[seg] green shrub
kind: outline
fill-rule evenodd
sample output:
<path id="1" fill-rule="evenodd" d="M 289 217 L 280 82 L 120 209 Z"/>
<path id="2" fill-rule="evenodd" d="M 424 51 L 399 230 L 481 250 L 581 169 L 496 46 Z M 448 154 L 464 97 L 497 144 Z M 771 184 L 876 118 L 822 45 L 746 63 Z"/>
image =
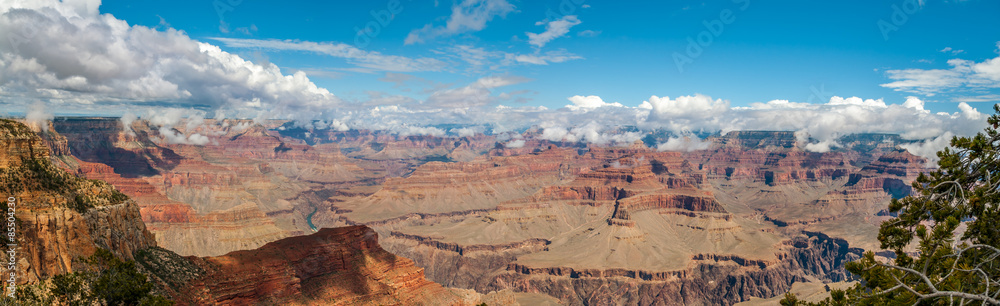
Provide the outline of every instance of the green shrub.
<path id="1" fill-rule="evenodd" d="M 39 286 L 24 286 L 18 290 L 18 302 L 24 305 L 46 305 L 50 304 L 81 305 L 173 305 L 172 301 L 153 294 L 153 285 L 138 269 L 134 261 L 122 261 L 106 250 L 99 249 L 93 255 L 82 260 L 85 268 L 72 273 L 61 274 L 53 277 L 50 281 Z"/>

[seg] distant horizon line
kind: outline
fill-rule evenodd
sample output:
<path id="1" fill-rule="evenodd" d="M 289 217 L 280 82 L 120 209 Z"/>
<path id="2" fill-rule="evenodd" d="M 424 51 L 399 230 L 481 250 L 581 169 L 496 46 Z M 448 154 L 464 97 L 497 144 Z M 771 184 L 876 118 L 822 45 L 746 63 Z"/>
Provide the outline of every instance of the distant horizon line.
<path id="1" fill-rule="evenodd" d="M 752 129 L 730 130 L 723 134 L 721 129 L 719 130 L 710 132 L 704 131 L 690 133 L 699 136 L 705 137 L 720 136 L 725 136 L 733 132 L 787 133 L 794 133 L 797 131 L 791 130 L 772 130 Z M 94 116 L 54 116 L 54 118 L 45 121 L 68 120 L 113 120 L 118 121 L 123 117 L 119 116 Z M 855 132 L 841 135 L 839 138 L 855 135 L 876 135 L 897 136 L 901 137 L 899 133 L 875 132 Z M 645 131 L 649 134 L 660 132 L 675 133 L 665 128 L 661 128 L 645 130 L 633 125 L 618 125 L 619 128 L 633 128 L 639 131 Z M 397 134 L 400 132 L 389 129 L 351 128 L 349 130 L 340 132 L 355 131 L 385 131 Z M 445 125 L 450 125 L 467 127 L 472 126 L 489 126 L 489 123 L 483 124 L 473 124 L 443 123 L 434 125 L 425 125 L 431 127 Z M 225 118 L 221 119 L 207 118 L 201 120 L 222 120 L 245 121 L 258 121 L 254 118 Z M 23 116 L 17 117 L 11 116 L 0 116 L 0 119 L 17 120 L 28 120 Z M 267 121 L 274 121 L 288 123 L 296 121 L 295 119 L 261 119 Z M 520 133 L 525 133 L 533 129 L 543 129 L 538 125 L 533 125 L 522 129 L 526 130 Z M 300 128 L 306 130 L 329 130 L 330 128 L 323 129 L 307 128 L 294 126 L 291 128 Z M 496 135 L 504 133 L 493 133 L 477 132 L 477 134 L 490 135 Z M 138 117 L 135 121 L 147 121 L 149 120 Z M 408 135 L 411 136 L 435 136 L 433 135 Z M 312 120 L 312 122 L 319 122 L 324 120 Z M 189 120 L 187 118 L 182 118 L 181 121 Z M 688 134 L 677 134 L 682 136 Z"/>

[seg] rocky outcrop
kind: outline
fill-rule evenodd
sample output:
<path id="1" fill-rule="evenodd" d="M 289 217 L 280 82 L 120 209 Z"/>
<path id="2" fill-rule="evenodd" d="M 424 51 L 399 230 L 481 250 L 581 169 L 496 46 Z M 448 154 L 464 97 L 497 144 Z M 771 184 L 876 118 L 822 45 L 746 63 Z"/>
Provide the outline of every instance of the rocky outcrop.
<path id="1" fill-rule="evenodd" d="M 488 244 L 466 245 L 461 245 L 454 243 L 448 243 L 439 241 L 432 238 L 418 235 L 407 234 L 394 231 L 389 234 L 393 237 L 415 241 L 419 244 L 429 246 L 437 249 L 454 252 L 464 256 L 473 252 L 502 252 L 517 249 L 528 249 L 533 252 L 547 250 L 546 246 L 552 242 L 544 239 L 534 238 L 518 242 L 514 242 L 503 244 Z"/>
<path id="2" fill-rule="evenodd" d="M 124 259 L 133 259 L 133 253 L 138 250 L 144 249 L 155 245 L 154 236 L 141 221 L 140 211 L 134 201 L 126 201 L 125 203 L 110 205 L 89 209 L 83 217 L 88 227 L 88 233 L 96 246 L 108 250 Z"/>
<path id="3" fill-rule="evenodd" d="M 508 264 L 507 270 L 526 275 L 540 275 L 557 276 L 573 278 L 629 278 L 637 280 L 654 281 L 662 281 L 682 279 L 687 277 L 687 271 L 652 271 L 625 269 L 620 268 L 602 269 L 592 269 L 584 268 L 578 269 L 570 267 L 549 267 L 537 268 L 529 267 L 515 262 Z"/>
<path id="4" fill-rule="evenodd" d="M 538 195 L 532 198 L 527 198 L 523 201 L 530 201 L 534 202 L 556 200 L 572 200 L 603 201 L 612 201 L 635 195 L 630 194 L 628 190 L 622 188 L 610 186 L 548 186 L 541 190 Z"/>
<path id="5" fill-rule="evenodd" d="M 646 186 L 654 185 L 660 183 L 651 169 L 651 165 L 646 165 L 634 167 L 622 166 L 620 160 L 618 166 L 614 166 L 591 172 L 581 173 L 577 179 L 579 183 L 601 186 L 641 185 Z"/>
<path id="6" fill-rule="evenodd" d="M 783 131 L 732 131 L 717 139 L 718 145 L 723 148 L 736 148 L 748 150 L 784 148 L 793 148 L 796 144 L 796 137 L 793 132 Z"/>
<path id="7" fill-rule="evenodd" d="M 496 276 L 494 282 L 481 290 L 495 290 L 501 288 L 511 288 L 519 291 L 542 292 L 561 299 L 567 305 L 638 304 L 642 305 L 659 303 L 693 305 L 729 305 L 755 297 L 766 297 L 779 295 L 790 289 L 792 283 L 805 280 L 808 275 L 834 281 L 844 281 L 843 274 L 829 274 L 843 269 L 843 262 L 855 259 L 860 255 L 860 250 L 843 250 L 840 244 L 828 239 L 808 239 L 804 248 L 791 250 L 781 256 L 782 260 L 768 264 L 735 256 L 700 255 L 698 259 L 703 260 L 691 268 L 681 271 L 653 273 L 640 271 L 610 270 L 590 273 L 577 272 L 553 277 L 538 277 L 517 269 Z M 720 264 L 712 261 L 728 261 L 734 264 Z"/>
<path id="8" fill-rule="evenodd" d="M 89 208 L 85 213 L 63 207 L 54 207 L 46 209 L 21 208 L 18 215 L 21 228 L 22 242 L 19 246 L 19 251 L 23 275 L 19 275 L 19 281 L 26 283 L 33 283 L 52 276 L 73 271 L 79 258 L 90 256 L 98 248 L 106 249 L 123 259 L 132 259 L 134 251 L 156 245 L 153 235 L 147 231 L 139 216 L 138 208 L 133 202 Z M 26 196 L 18 199 L 22 201 L 32 201 L 38 198 Z"/>
<path id="9" fill-rule="evenodd" d="M 814 278 L 835 281 L 850 280 L 843 269 L 843 263 L 858 258 L 862 250 L 848 247 L 845 241 L 817 234 L 788 240 L 782 244 L 786 246 L 770 261 L 748 259 L 738 255 L 698 254 L 692 256 L 693 263 L 689 268 L 668 271 L 616 268 L 587 268 L 560 266 L 540 267 L 522 264 L 512 260 L 523 254 L 537 251 L 527 250 L 477 254 L 473 256 L 464 256 L 452 251 L 422 245 L 414 248 L 402 248 L 395 250 L 434 268 L 428 273 L 435 273 L 433 277 L 443 279 L 449 285 L 472 288 L 482 292 L 510 289 L 515 291 L 543 293 L 558 298 L 566 305 L 589 305 L 640 304 L 729 305 L 748 300 L 752 297 L 768 297 L 780 295 L 790 289 L 792 283 Z M 495 265 L 504 261 L 510 261 L 505 265 Z"/>
<path id="10" fill-rule="evenodd" d="M 118 118 L 62 118 L 53 121 L 53 131 L 57 132 L 66 138 L 70 151 L 74 157 L 84 161 L 109 165 L 119 174 L 126 177 L 138 177 L 158 174 L 160 170 L 174 168 L 183 158 L 171 150 L 158 145 L 150 138 L 158 133 L 150 128 L 134 124 L 130 127 L 124 127 Z"/>
<path id="11" fill-rule="evenodd" d="M 921 158 L 903 151 L 893 151 L 880 156 L 877 160 L 862 168 L 858 173 L 852 174 L 846 185 L 849 189 L 848 193 L 876 192 L 882 191 L 896 198 L 901 198 L 909 195 L 912 188 L 907 183 L 914 180 L 921 172 L 926 172 L 925 161 Z"/>
<path id="12" fill-rule="evenodd" d="M 613 218 L 622 219 L 629 219 L 631 214 L 636 212 L 657 209 L 671 209 L 671 208 L 702 212 L 726 212 L 711 196 L 699 195 L 663 194 L 651 194 L 649 195 L 640 195 L 620 200 L 617 204 Z"/>
<path id="13" fill-rule="evenodd" d="M 126 196 L 104 182 L 79 178 L 55 166 L 49 161 L 50 151 L 43 141 L 25 126 L 13 121 L 0 119 L 0 144 L 5 148 L 0 154 L 0 193 L 15 199 L 17 244 L 19 284 L 32 283 L 60 274 L 74 271 L 79 266 L 78 258 L 90 256 L 98 248 L 107 249 L 121 259 L 132 259 L 134 251 L 156 245 L 154 239 L 141 220 L 138 206 Z"/>
<path id="14" fill-rule="evenodd" d="M 747 150 L 739 148 L 724 148 L 714 151 L 707 151 L 689 154 L 693 159 L 698 160 L 710 178 L 717 179 L 759 181 L 771 186 L 787 185 L 803 181 L 837 180 L 856 170 L 850 165 L 850 161 L 841 153 L 817 153 L 798 151 L 790 149 L 780 149 L 775 151 L 755 150 Z"/>
<path id="15" fill-rule="evenodd" d="M 27 126 L 15 121 L 4 119 L 0 119 L 0 145 L 4 145 L 0 150 L 0 167 L 7 169 L 15 168 L 24 166 L 26 162 L 41 159 L 46 159 L 50 156 L 48 147 Z"/>
<path id="16" fill-rule="evenodd" d="M 190 287 L 184 290 L 193 304 L 241 305 L 265 302 L 286 305 L 419 305 L 470 305 L 480 302 L 484 297 L 471 292 L 453 291 L 425 279 L 421 268 L 415 267 L 412 261 L 391 254 L 380 248 L 374 231 L 361 225 L 334 229 L 323 229 L 313 235 L 288 238 L 269 243 L 255 250 L 239 251 L 216 257 L 188 259 L 204 272 L 190 281 Z"/>
<path id="17" fill-rule="evenodd" d="M 731 305 L 753 296 L 770 296 L 779 295 L 787 291 L 793 282 L 804 280 L 802 276 L 790 271 L 788 267 L 759 270 L 747 270 L 738 266 L 703 264 L 694 268 L 682 278 L 677 278 L 673 281 L 644 281 L 618 276 L 593 278 L 551 277 L 540 277 L 511 272 L 498 275 L 486 290 L 493 288 L 508 288 L 520 291 L 544 293 L 559 298 L 565 305 L 651 305 L 660 303 L 682 305 Z"/>
<path id="18" fill-rule="evenodd" d="M 509 263 L 513 262 L 520 256 L 542 250 L 544 246 L 539 245 L 535 247 L 529 246 L 525 248 L 504 248 L 494 252 L 459 253 L 456 249 L 450 247 L 440 248 L 431 243 L 422 242 L 416 239 L 410 239 L 406 236 L 394 235 L 382 239 L 381 243 L 386 249 L 394 254 L 415 260 L 418 266 L 423 267 L 428 278 L 445 286 L 461 288 L 476 289 L 480 292 L 491 292 L 478 290 L 477 288 L 485 288 L 492 281 L 490 277 L 495 271 L 505 271 Z"/>

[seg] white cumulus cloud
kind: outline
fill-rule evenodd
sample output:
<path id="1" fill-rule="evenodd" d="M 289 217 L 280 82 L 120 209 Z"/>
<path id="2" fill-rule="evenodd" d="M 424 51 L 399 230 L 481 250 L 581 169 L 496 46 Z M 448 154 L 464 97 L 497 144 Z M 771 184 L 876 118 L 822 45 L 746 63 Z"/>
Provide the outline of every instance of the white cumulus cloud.
<path id="1" fill-rule="evenodd" d="M 99 1 L 72 1 L 39 0 L 35 1 L 5 1 L 0 4 L 0 28 L 6 39 L 0 39 L 0 90 L 8 103 L 26 105 L 36 99 L 60 106 L 61 111 L 121 113 L 119 105 L 128 104 L 163 106 L 164 104 L 202 109 L 227 109 L 233 113 L 247 116 L 266 111 L 278 116 L 282 114 L 303 113 L 315 116 L 338 105 L 341 101 L 327 90 L 312 83 L 303 72 L 286 75 L 274 64 L 255 64 L 210 44 L 193 40 L 183 32 L 170 28 L 163 31 L 128 23 L 111 15 L 98 13 Z"/>
<path id="2" fill-rule="evenodd" d="M 607 106 L 616 107 L 623 107 L 623 105 L 617 102 L 610 103 L 604 102 L 602 98 L 598 96 L 590 95 L 592 96 L 583 96 L 578 95 L 567 98 L 572 104 L 566 106 L 566 108 L 576 111 L 581 110 L 585 111 L 603 107 Z"/>
<path id="3" fill-rule="evenodd" d="M 657 151 L 681 151 L 688 152 L 700 150 L 706 150 L 710 148 L 712 142 L 704 140 L 692 135 L 693 136 L 674 137 L 668 138 L 668 141 L 662 143 L 657 146 Z"/>
<path id="4" fill-rule="evenodd" d="M 936 165 L 936 163 L 939 159 L 936 154 L 938 152 L 949 146 L 951 140 L 955 135 L 950 131 L 942 134 L 942 135 L 916 143 L 906 144 L 899 145 L 914 155 L 925 157 L 930 161 L 930 165 Z"/>
<path id="5" fill-rule="evenodd" d="M 206 136 L 196 133 L 187 136 L 177 131 L 166 126 L 161 126 L 158 130 L 159 134 L 163 137 L 163 140 L 170 144 L 186 144 L 202 146 L 208 144 L 211 140 Z"/>
<path id="6" fill-rule="evenodd" d="M 525 144 L 525 140 L 521 139 L 516 139 L 518 140 L 513 140 L 505 144 L 506 147 L 511 148 L 520 148 L 524 146 Z"/>

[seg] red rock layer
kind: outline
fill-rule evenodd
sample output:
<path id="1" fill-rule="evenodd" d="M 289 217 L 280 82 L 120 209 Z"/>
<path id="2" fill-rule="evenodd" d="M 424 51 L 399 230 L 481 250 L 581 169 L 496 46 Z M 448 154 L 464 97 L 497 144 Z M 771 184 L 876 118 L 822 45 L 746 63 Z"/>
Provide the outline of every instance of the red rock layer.
<path id="1" fill-rule="evenodd" d="M 641 195 L 620 200 L 616 208 L 615 214 L 613 218 L 630 219 L 630 213 L 647 210 L 656 209 L 682 209 L 690 211 L 707 212 L 725 212 L 725 209 L 720 205 L 709 195 L 658 194 L 652 194 L 648 195 Z"/>
<path id="2" fill-rule="evenodd" d="M 801 181 L 817 181 L 827 179 L 838 179 L 857 169 L 851 166 L 843 154 L 834 152 L 828 153 L 817 153 L 785 150 L 781 149 L 776 151 L 754 150 L 748 150 L 740 148 L 723 148 L 718 150 L 697 152 L 687 155 L 693 159 L 702 161 L 702 167 L 709 177 L 715 179 L 746 180 L 760 181 L 772 186 L 783 185 Z"/>
<path id="3" fill-rule="evenodd" d="M 423 269 L 415 267 L 412 261 L 392 255 L 379 247 L 376 233 L 363 225 L 331 229 L 323 229 L 313 235 L 288 238 L 269 243 L 255 250 L 233 252 L 222 256 L 203 258 L 189 257 L 192 261 L 206 271 L 205 275 L 191 282 L 190 290 L 195 304 L 232 305 L 242 305 L 258 303 L 264 301 L 287 305 L 444 305 L 460 303 L 459 298 L 443 287 L 424 278 Z"/>
<path id="4" fill-rule="evenodd" d="M 911 154 L 905 151 L 895 151 L 881 155 L 877 160 L 862 168 L 862 171 L 871 171 L 877 173 L 886 174 L 910 178 L 914 178 L 925 170 L 925 160 L 917 156 Z"/>

